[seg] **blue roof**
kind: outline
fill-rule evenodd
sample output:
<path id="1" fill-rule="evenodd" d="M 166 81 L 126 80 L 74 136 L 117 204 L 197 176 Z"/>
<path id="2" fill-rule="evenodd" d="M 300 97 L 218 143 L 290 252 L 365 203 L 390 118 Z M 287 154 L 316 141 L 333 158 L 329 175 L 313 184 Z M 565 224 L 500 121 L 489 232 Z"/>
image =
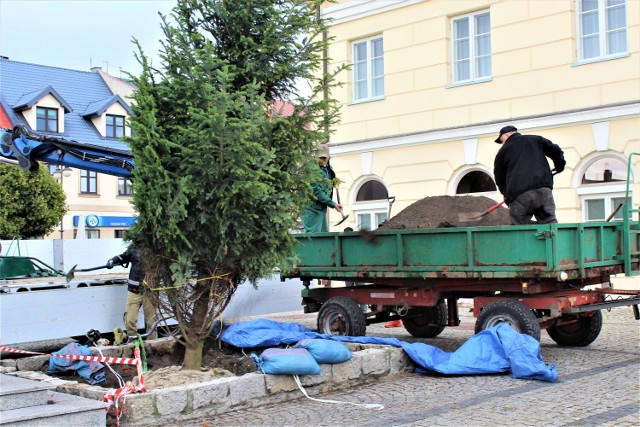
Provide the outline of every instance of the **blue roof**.
<path id="1" fill-rule="evenodd" d="M 115 139 L 103 137 L 88 118 L 82 117 L 86 112 L 91 110 L 98 111 L 95 106 L 103 106 L 110 102 L 120 102 L 127 110 L 132 111 L 123 99 L 112 92 L 99 74 L 95 72 L 82 71 L 18 62 L 0 58 L 0 101 L 12 125 L 21 125 L 29 127 L 22 114 L 14 109 L 35 102 L 50 91 L 61 103 L 67 111 L 64 117 L 64 133 L 54 135 L 82 143 L 124 150 L 129 150 L 128 146 L 122 142 Z"/>
<path id="2" fill-rule="evenodd" d="M 84 117 L 90 117 L 102 115 L 112 104 L 118 103 L 126 110 L 129 115 L 131 115 L 132 111 L 126 102 L 118 95 L 115 95 L 103 100 L 93 102 L 88 106 L 86 111 L 81 115 Z"/>
<path id="3" fill-rule="evenodd" d="M 63 107 L 65 111 L 65 114 L 74 111 L 50 85 L 42 90 L 33 92 L 25 95 L 17 101 L 16 105 L 13 106 L 14 110 L 19 111 L 33 107 L 38 101 L 47 95 L 52 95 Z"/>

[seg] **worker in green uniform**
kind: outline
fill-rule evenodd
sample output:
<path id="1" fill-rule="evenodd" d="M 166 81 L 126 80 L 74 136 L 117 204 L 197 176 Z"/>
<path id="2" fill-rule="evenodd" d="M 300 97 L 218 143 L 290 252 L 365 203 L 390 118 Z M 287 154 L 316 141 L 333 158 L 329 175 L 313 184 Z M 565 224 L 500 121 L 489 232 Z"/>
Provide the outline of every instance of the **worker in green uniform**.
<path id="1" fill-rule="evenodd" d="M 328 232 L 327 217 L 327 207 L 336 209 L 338 212 L 342 212 L 342 205 L 332 200 L 333 192 L 333 184 L 336 176 L 329 162 L 329 150 L 327 145 L 323 144 L 319 146 L 319 151 L 316 156 L 316 160 L 319 166 L 319 171 L 318 178 L 315 182 L 311 183 L 315 200 L 313 204 L 303 207 L 300 216 L 305 232 Z"/>

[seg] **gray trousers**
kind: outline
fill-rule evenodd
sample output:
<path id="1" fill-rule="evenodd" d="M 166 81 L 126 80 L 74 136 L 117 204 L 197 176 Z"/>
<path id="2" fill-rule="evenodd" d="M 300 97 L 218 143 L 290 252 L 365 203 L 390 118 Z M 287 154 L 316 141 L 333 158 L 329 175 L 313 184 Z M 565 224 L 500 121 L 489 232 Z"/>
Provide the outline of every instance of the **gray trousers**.
<path id="1" fill-rule="evenodd" d="M 513 201 L 509 205 L 509 212 L 511 221 L 513 225 L 526 224 L 531 224 L 532 215 L 536 219 L 537 223 L 543 224 L 558 223 L 555 213 L 556 208 L 551 188 L 540 188 L 538 189 L 530 190 L 520 195 Z"/>

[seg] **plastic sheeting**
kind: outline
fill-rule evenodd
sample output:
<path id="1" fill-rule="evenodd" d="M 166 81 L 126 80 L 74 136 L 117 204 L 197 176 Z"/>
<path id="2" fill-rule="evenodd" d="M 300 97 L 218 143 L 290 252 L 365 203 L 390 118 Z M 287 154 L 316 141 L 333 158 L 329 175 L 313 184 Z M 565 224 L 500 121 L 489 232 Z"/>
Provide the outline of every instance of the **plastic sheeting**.
<path id="1" fill-rule="evenodd" d="M 454 352 L 446 352 L 436 347 L 421 343 L 409 343 L 393 338 L 369 337 L 351 337 L 327 335 L 321 334 L 297 323 L 277 322 L 265 319 L 234 323 L 223 330 L 221 337 L 223 342 L 241 348 L 262 348 L 283 345 L 292 345 L 303 339 L 312 338 L 321 338 L 353 343 L 387 345 L 401 347 L 416 365 L 416 373 L 439 373 L 445 375 L 460 375 L 508 373 L 514 378 L 539 380 L 554 382 L 557 378 L 556 366 L 545 364 L 541 357 L 539 342 L 529 335 L 519 333 L 506 323 L 502 323 L 473 336 Z"/>
<path id="2" fill-rule="evenodd" d="M 98 362 L 67 359 L 67 358 L 50 357 L 48 371 L 51 372 L 67 372 L 74 371 L 90 384 L 96 384 L 106 381 L 106 375 L 103 364 Z M 76 343 L 70 343 L 57 352 L 51 353 L 54 354 L 84 356 L 92 356 L 91 349 L 87 346 Z"/>

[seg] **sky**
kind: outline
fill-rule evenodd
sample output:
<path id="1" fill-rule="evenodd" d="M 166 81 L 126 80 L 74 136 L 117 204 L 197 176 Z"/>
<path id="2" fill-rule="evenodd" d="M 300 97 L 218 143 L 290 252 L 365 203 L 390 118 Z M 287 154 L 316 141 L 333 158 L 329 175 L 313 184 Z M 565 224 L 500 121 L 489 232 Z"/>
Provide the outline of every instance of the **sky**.
<path id="1" fill-rule="evenodd" d="M 176 0 L 0 0 L 0 55 L 15 61 L 87 71 L 94 67 L 99 67 L 115 77 L 126 77 L 122 70 L 138 75 L 142 70 L 134 56 L 136 48 L 132 41 L 133 36 L 140 41 L 144 53 L 152 60 L 153 65 L 159 65 L 160 40 L 164 39 L 158 12 L 168 16 L 175 5 Z"/>

